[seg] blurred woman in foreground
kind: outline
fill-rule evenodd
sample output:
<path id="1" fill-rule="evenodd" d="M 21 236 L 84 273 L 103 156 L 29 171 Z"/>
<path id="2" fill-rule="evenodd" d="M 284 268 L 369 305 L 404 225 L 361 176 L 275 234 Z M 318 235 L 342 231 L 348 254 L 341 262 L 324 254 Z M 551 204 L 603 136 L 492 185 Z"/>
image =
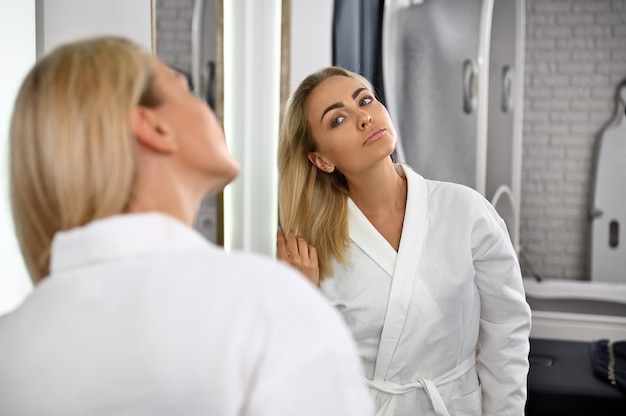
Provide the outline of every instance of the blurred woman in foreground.
<path id="1" fill-rule="evenodd" d="M 190 228 L 201 199 L 224 188 L 238 173 L 239 167 L 226 148 L 222 130 L 210 108 L 190 92 L 185 78 L 125 39 L 106 37 L 75 42 L 58 48 L 38 62 L 25 79 L 15 104 L 10 133 L 10 190 L 16 230 L 23 255 L 36 288 L 19 308 L 0 320 L 0 414 L 7 415 L 368 415 L 373 407 L 360 378 L 360 366 L 354 345 L 339 316 L 297 272 L 272 260 L 249 254 L 227 254 Z"/>

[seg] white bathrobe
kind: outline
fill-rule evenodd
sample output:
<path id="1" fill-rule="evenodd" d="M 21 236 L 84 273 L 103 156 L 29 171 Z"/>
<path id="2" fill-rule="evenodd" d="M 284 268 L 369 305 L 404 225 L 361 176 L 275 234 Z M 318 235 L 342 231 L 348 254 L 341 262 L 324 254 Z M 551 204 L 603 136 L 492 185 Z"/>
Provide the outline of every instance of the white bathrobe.
<path id="1" fill-rule="evenodd" d="M 504 223 L 488 201 L 471 188 L 462 185 L 426 180 L 406 166 L 400 165 L 408 183 L 407 203 L 400 245 L 397 252 L 372 225 L 353 202 L 349 200 L 350 264 L 345 267 L 335 262 L 335 275 L 322 283 L 322 290 L 343 315 L 357 342 L 366 371 L 367 382 L 375 398 L 379 415 L 391 416 L 440 415 L 524 415 L 531 315 L 523 289 L 519 264 Z"/>
<path id="2" fill-rule="evenodd" d="M 317 290 L 294 269 L 254 254 L 226 253 L 177 220 L 159 213 L 119 215 L 56 234 L 52 249 L 51 272 L 17 310 L 0 318 L 0 415 L 182 416 L 372 415 L 372 400 L 362 380 L 361 367 L 354 342 L 341 318 Z"/>

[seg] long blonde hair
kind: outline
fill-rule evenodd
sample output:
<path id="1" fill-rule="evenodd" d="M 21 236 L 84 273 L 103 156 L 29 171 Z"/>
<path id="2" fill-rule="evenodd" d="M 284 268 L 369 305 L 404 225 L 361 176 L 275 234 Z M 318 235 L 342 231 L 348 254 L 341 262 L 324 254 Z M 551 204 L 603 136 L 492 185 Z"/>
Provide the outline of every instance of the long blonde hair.
<path id="1" fill-rule="evenodd" d="M 316 151 L 316 144 L 306 119 L 305 106 L 310 93 L 323 81 L 333 76 L 343 76 L 352 78 L 371 91 L 374 91 L 370 83 L 360 75 L 338 67 L 327 67 L 306 77 L 295 90 L 287 101 L 281 124 L 278 159 L 279 177 L 279 205 L 280 221 L 285 232 L 293 231 L 302 236 L 317 249 L 320 275 L 320 281 L 332 275 L 333 271 L 332 263 L 334 258 L 344 265 L 348 262 L 346 252 L 349 242 L 347 205 L 348 185 L 345 177 L 336 169 L 330 174 L 319 171 L 308 159 L 308 153 Z"/>
<path id="2" fill-rule="evenodd" d="M 121 213 L 127 205 L 134 189 L 137 168 L 135 143 L 130 126 L 131 109 L 138 105 L 157 107 L 162 100 L 154 85 L 154 71 L 145 51 L 130 41 L 115 37 L 100 37 L 67 44 L 52 51 L 35 65 L 24 80 L 16 99 L 10 126 L 10 190 L 12 211 L 17 237 L 31 278 L 35 284 L 48 274 L 51 243 L 55 232 L 83 225 L 93 220 Z"/>

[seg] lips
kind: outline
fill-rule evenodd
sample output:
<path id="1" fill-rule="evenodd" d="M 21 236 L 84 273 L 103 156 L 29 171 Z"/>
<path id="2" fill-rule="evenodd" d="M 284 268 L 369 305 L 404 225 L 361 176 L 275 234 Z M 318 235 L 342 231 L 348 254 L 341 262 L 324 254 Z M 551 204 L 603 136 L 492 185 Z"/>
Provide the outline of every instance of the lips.
<path id="1" fill-rule="evenodd" d="M 386 129 L 382 128 L 377 128 L 379 129 L 374 129 L 367 137 L 363 144 L 364 145 L 371 143 L 377 140 L 383 136 L 386 132 Z"/>

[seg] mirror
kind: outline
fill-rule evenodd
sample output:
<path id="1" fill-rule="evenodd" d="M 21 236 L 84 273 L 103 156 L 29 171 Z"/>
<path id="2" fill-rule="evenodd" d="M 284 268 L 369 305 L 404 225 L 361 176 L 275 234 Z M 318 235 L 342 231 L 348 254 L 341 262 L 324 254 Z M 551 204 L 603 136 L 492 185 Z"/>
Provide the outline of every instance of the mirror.
<path id="1" fill-rule="evenodd" d="M 522 4 L 525 15 L 523 102 L 521 165 L 521 186 L 519 232 L 520 245 L 529 263 L 539 275 L 548 278 L 589 280 L 588 262 L 590 222 L 588 217 L 593 181 L 596 136 L 614 113 L 616 88 L 626 75 L 626 38 L 624 34 L 626 5 L 622 2 L 587 0 L 571 2 L 528 0 L 512 0 Z M 313 8 L 294 0 L 292 7 L 292 42 L 299 42 L 300 47 L 293 49 L 292 71 L 323 49 L 325 31 L 332 16 L 332 1 L 321 1 Z M 491 68 L 505 86 L 510 80 L 511 72 Z M 306 42 L 305 36 L 316 41 L 315 50 Z M 498 106 L 502 106 L 502 96 L 497 94 Z M 437 1 L 412 3 L 419 3 L 436 5 Z M 425 43 L 430 39 L 430 35 L 421 37 Z M 442 132 L 441 128 L 434 126 L 433 132 Z M 432 18 L 443 19 L 443 13 Z M 501 0 L 497 5 L 513 1 Z M 315 66 L 327 58 L 319 58 Z M 524 267 L 526 275 L 530 273 L 528 267 Z"/>
<path id="2" fill-rule="evenodd" d="M 224 65 L 224 24 L 225 6 L 223 0 L 191 0 L 187 1 L 163 0 L 156 3 L 155 22 L 156 53 L 166 63 L 189 76 L 194 86 L 194 91 L 206 101 L 214 110 L 225 127 L 227 122 L 224 118 L 224 96 L 225 84 Z M 198 212 L 194 227 L 212 242 L 224 246 L 225 224 L 224 205 L 228 203 L 224 198 L 224 192 L 204 200 Z M 290 0 L 280 0 L 275 4 L 254 5 L 263 8 L 264 12 L 278 6 L 280 13 L 278 21 L 281 26 L 280 47 L 280 74 L 275 78 L 280 79 L 280 100 L 281 106 L 288 96 L 289 59 L 289 48 Z M 246 164 L 247 160 L 240 160 L 242 167 L 240 177 L 253 169 Z M 266 222 L 270 226 L 271 218 L 252 221 L 253 227 L 260 227 L 257 223 Z M 236 80 L 239 84 L 252 81 L 246 74 L 246 80 Z M 236 41 L 251 42 L 245 38 L 246 34 L 241 34 L 242 39 Z M 237 9 L 237 18 L 243 18 L 241 10 Z M 268 240 L 266 245 L 274 246 L 270 238 L 262 237 Z M 243 76 L 244 72 L 237 69 L 238 74 L 232 76 Z M 228 3 L 232 9 L 238 5 Z M 263 70 L 262 65 L 252 66 Z M 253 4 L 244 7 L 251 7 L 254 11 Z M 235 10 L 231 9 L 229 13 L 233 14 Z M 262 43 L 262 48 L 269 47 Z M 257 244 L 254 249 L 259 249 Z M 272 251 L 267 249 L 260 251 Z M 276 232 L 272 231 L 270 236 Z"/>

